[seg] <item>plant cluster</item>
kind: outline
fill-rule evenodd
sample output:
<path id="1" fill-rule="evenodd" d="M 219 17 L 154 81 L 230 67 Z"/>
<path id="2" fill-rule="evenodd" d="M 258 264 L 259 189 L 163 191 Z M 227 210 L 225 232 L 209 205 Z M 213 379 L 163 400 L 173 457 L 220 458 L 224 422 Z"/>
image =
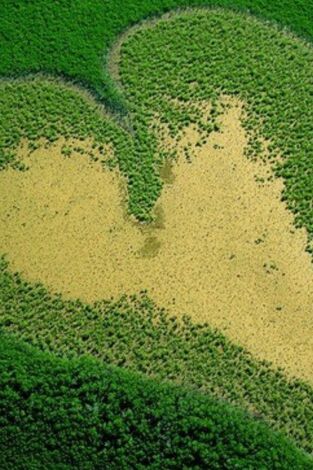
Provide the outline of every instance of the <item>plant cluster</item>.
<path id="1" fill-rule="evenodd" d="M 308 470 L 313 468 L 312 460 L 280 434 L 272 432 L 262 423 L 223 402 L 214 400 L 209 396 L 169 384 L 162 384 L 116 368 L 102 365 L 90 358 L 66 360 L 36 350 L 0 334 L 0 467 L 9 470 L 45 468 L 50 469 L 125 469 L 133 468 L 170 469 L 179 468 L 242 469 L 259 468 Z"/>
<path id="2" fill-rule="evenodd" d="M 312 210 L 313 189 L 312 178 L 312 137 L 313 133 L 312 102 L 312 66 L 313 52 L 310 46 L 274 28 L 263 24 L 253 18 L 228 12 L 206 10 L 177 14 L 159 21 L 151 27 L 145 25 L 130 36 L 121 47 L 120 74 L 125 101 L 130 112 L 131 124 L 127 131 L 97 109 L 96 105 L 67 86 L 37 79 L 24 82 L 2 83 L 0 89 L 1 116 L 0 121 L 0 163 L 1 167 L 14 158 L 14 148 L 23 136 L 35 144 L 42 136 L 52 142 L 59 136 L 84 138 L 93 137 L 97 143 L 112 143 L 122 172 L 128 180 L 129 211 L 142 221 L 151 221 L 151 211 L 163 187 L 158 173 L 169 152 L 158 152 L 157 137 L 153 123 L 156 114 L 167 125 L 172 135 L 177 135 L 185 125 L 196 122 L 205 133 L 218 129 L 218 98 L 224 94 L 239 96 L 246 104 L 247 114 L 244 124 L 251 138 L 246 154 L 256 157 L 262 153 L 262 139 L 268 139 L 271 159 L 278 155 L 284 160 L 276 165 L 276 175 L 284 177 L 285 189 L 283 196 L 289 208 L 294 211 L 296 225 L 306 227 L 309 236 L 308 251 L 313 237 Z M 200 118 L 196 103 L 210 100 L 214 104 L 206 123 Z"/>
<path id="3" fill-rule="evenodd" d="M 116 158 L 107 162 L 111 167 L 117 165 L 128 182 L 128 201 L 129 211 L 139 219 L 149 220 L 152 207 L 160 192 L 161 183 L 153 165 L 153 151 L 147 152 L 144 143 L 147 134 L 142 138 L 135 138 L 121 126 L 120 121 L 116 122 L 100 107 L 89 97 L 85 96 L 72 86 L 46 79 L 32 78 L 31 79 L 10 81 L 0 83 L 0 170 L 9 165 L 21 170 L 25 169 L 16 157 L 18 146 L 25 138 L 31 149 L 35 149 L 45 141 L 46 144 L 52 143 L 62 136 L 67 139 L 75 138 L 83 140 L 89 138 L 93 140 L 94 156 L 98 155 L 106 144 L 111 144 Z"/>
<path id="4" fill-rule="evenodd" d="M 33 3 L 26 0 L 2 0 L 0 32 L 1 52 L 0 75 L 6 77 L 18 77 L 31 73 L 44 72 L 57 76 L 62 76 L 91 89 L 101 99 L 114 110 L 125 112 L 125 104 L 113 83 L 108 70 L 103 67 L 103 59 L 118 35 L 130 26 L 150 16 L 154 16 L 176 8 L 205 5 L 221 7 L 250 12 L 256 15 L 290 28 L 298 34 L 309 38 L 313 38 L 312 5 L 310 0 L 299 0 L 295 3 L 288 0 L 275 1 L 271 0 L 156 0 L 124 0 L 122 5 L 115 0 L 57 0 L 37 0 Z"/>

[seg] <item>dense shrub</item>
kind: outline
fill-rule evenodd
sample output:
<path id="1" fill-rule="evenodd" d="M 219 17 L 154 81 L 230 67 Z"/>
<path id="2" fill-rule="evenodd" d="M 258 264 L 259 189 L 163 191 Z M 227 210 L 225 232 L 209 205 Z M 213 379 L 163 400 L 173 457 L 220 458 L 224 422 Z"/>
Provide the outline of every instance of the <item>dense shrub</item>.
<path id="1" fill-rule="evenodd" d="M 0 467 L 7 469 L 104 469 L 152 468 L 157 469 L 181 468 L 240 469 L 313 469 L 313 461 L 299 451 L 282 436 L 271 431 L 262 423 L 221 402 L 214 401 L 207 396 L 170 385 L 161 384 L 116 368 L 106 367 L 91 359 L 63 360 L 41 352 L 1 335 L 0 340 Z"/>
<path id="2" fill-rule="evenodd" d="M 179 325 L 144 298 L 98 303 L 92 306 L 77 302 L 66 302 L 58 296 L 51 296 L 41 285 L 31 285 L 8 272 L 6 264 L 1 261 L 1 325 L 13 334 L 11 339 L 0 337 L 0 467 L 5 469 L 128 468 L 312 468 L 312 463 L 277 434 L 271 434 L 264 425 L 223 404 L 196 393 L 150 381 L 120 370 L 108 368 L 91 359 L 63 360 L 18 344 L 13 338 L 20 335 L 42 348 L 71 355 L 90 352 L 103 360 L 149 374 L 159 379 L 171 379 L 206 391 L 247 408 L 290 437 L 306 450 L 312 451 L 313 390 L 299 381 L 288 381 L 280 371 L 275 372 L 266 364 L 255 361 L 245 352 L 208 327 L 197 327 L 189 322 Z M 95 139 L 95 146 L 112 141 L 116 151 L 116 162 L 129 181 L 129 209 L 139 218 L 146 220 L 162 187 L 158 175 L 155 137 L 148 129 L 149 112 L 158 111 L 178 125 L 187 117 L 168 106 L 168 96 L 162 100 L 158 89 L 166 90 L 174 98 L 189 99 L 188 83 L 195 79 L 187 73 L 197 70 L 202 87 L 197 98 L 211 99 L 221 92 L 240 95 L 251 106 L 247 127 L 255 130 L 264 116 L 263 136 L 273 139 L 275 151 L 283 150 L 284 164 L 277 170 L 286 180 L 286 198 L 298 221 L 313 236 L 312 213 L 312 50 L 306 45 L 261 24 L 246 22 L 245 17 L 226 15 L 217 29 L 223 32 L 224 53 L 230 53 L 230 61 L 220 60 L 220 43 L 207 34 L 212 16 L 179 19 L 133 38 L 122 50 L 122 76 L 125 90 L 118 90 L 103 65 L 103 57 L 119 32 L 144 17 L 178 6 L 201 4 L 211 5 L 211 1 L 160 0 L 156 1 L 126 0 L 122 2 L 97 0 L 21 1 L 4 0 L 1 4 L 0 40 L 1 50 L 0 75 L 18 77 L 32 71 L 67 77 L 89 88 L 115 111 L 132 110 L 133 125 L 123 122 L 124 128 L 103 114 L 89 98 L 83 98 L 70 87 L 40 79 L 0 83 L 0 165 L 18 165 L 13 153 L 21 138 L 28 138 L 33 146 L 41 136 L 52 142 L 60 136 Z M 313 38 L 312 0 L 285 1 L 261 0 L 219 0 L 213 4 L 245 9 L 289 27 L 309 39 Z M 163 41 L 171 47 L 166 66 L 173 74 L 162 72 L 164 46 Z M 185 51 L 192 28 L 196 41 Z M 277 60 L 268 68 L 268 57 L 272 57 L 275 48 Z M 248 33 L 250 38 L 248 49 L 244 38 Z"/>

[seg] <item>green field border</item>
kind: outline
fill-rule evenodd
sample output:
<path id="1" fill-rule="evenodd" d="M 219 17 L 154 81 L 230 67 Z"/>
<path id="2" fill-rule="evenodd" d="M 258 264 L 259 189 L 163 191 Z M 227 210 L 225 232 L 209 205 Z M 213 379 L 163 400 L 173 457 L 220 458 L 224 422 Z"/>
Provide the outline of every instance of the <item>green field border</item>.
<path id="1" fill-rule="evenodd" d="M 101 364 L 94 359 L 86 357 L 71 360 L 58 358 L 0 334 L 0 468 L 8 470 L 32 470 L 41 469 L 54 470 L 139 469 L 167 469 L 186 468 L 220 470 L 268 468 L 280 470 L 313 470 L 313 460 L 282 435 L 269 429 L 262 421 L 253 419 L 245 412 L 220 400 L 213 399 L 207 395 L 170 384 L 161 383 L 118 368 Z"/>

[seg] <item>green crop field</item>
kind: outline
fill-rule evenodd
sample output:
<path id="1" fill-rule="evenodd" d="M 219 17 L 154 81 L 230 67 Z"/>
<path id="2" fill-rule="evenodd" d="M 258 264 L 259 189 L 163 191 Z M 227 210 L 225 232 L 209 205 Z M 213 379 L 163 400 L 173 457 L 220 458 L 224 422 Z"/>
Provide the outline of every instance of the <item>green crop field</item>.
<path id="1" fill-rule="evenodd" d="M 1 6 L 0 47 L 0 469 L 174 468 L 313 469 L 313 264 L 313 1 L 303 0 L 295 2 L 260 0 L 186 1 L 175 0 L 106 2 L 98 0 L 25 1 L 4 0 Z"/>

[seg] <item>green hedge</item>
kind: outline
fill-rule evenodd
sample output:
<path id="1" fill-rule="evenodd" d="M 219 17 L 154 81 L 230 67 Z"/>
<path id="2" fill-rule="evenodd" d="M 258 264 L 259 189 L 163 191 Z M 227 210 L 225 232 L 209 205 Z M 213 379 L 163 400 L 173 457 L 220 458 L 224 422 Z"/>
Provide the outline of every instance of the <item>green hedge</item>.
<path id="1" fill-rule="evenodd" d="M 84 357 L 78 360 L 60 359 L 0 334 L 0 468 L 11 469 L 105 469 L 147 469 L 193 468 L 228 469 L 313 469 L 313 461 L 298 450 L 282 436 L 269 430 L 264 424 L 221 402 L 215 401 L 207 396 L 171 385 L 155 382 L 116 368 L 106 367 L 95 360 Z"/>

